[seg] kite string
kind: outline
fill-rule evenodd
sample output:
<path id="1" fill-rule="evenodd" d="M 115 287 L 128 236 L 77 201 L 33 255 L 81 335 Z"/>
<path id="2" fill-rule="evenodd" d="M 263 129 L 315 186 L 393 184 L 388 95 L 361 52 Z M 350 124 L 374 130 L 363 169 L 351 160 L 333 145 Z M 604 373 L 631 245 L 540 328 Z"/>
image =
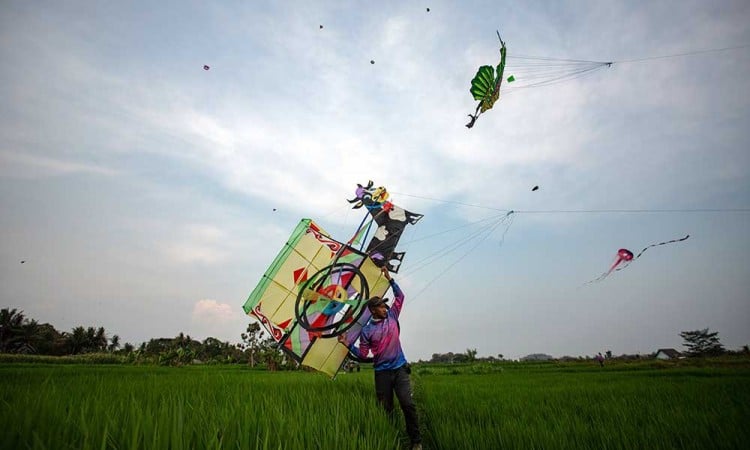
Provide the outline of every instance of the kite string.
<path id="1" fill-rule="evenodd" d="M 599 214 L 606 213 L 706 213 L 717 212 L 721 213 L 728 212 L 750 212 L 750 208 L 696 208 L 674 209 L 605 209 L 559 210 L 514 210 L 492 207 L 476 204 L 434 198 L 403 193 L 395 193 L 404 196 L 442 203 L 453 204 L 470 207 L 503 212 L 508 212 L 513 211 L 514 214 L 559 214 L 582 213 L 595 213 Z"/>
<path id="2" fill-rule="evenodd" d="M 414 265 L 416 266 L 411 271 L 406 273 L 406 275 L 412 274 L 433 263 L 441 256 L 448 254 L 474 239 L 475 238 L 491 228 L 496 222 L 489 223 L 491 224 L 484 225 L 475 231 L 448 245 L 441 247 L 438 251 L 433 253 L 418 261 Z M 433 235 L 433 237 L 444 233 L 437 233 Z"/>
<path id="3" fill-rule="evenodd" d="M 443 276 L 447 272 L 466 257 L 491 235 L 499 226 L 507 221 L 507 225 L 502 237 L 500 245 L 504 242 L 505 235 L 513 222 L 513 211 L 509 211 L 507 214 L 489 226 L 487 231 L 473 246 L 462 255 L 450 264 L 429 281 L 421 290 L 411 297 L 411 304 L 428 288 L 439 278 Z"/>
<path id="4" fill-rule="evenodd" d="M 741 45 L 690 51 L 672 54 L 645 57 L 610 61 L 609 62 L 588 60 L 568 59 L 522 55 L 513 55 L 513 59 L 520 59 L 532 61 L 548 61 L 606 65 L 628 63 L 687 56 L 709 53 L 714 53 L 741 49 L 750 47 L 750 44 L 743 44 Z"/>
<path id="5" fill-rule="evenodd" d="M 600 61 L 543 57 L 523 55 L 510 55 L 506 71 L 516 76 L 516 81 L 524 80 L 529 81 L 540 80 L 527 84 L 517 84 L 505 88 L 506 94 L 510 94 L 514 90 L 523 88 L 544 87 L 587 76 L 604 67 L 610 67 L 614 64 L 621 64 L 642 62 L 710 53 L 722 52 L 741 49 L 750 47 L 750 43 L 734 46 L 690 51 L 671 54 L 609 61 Z"/>
<path id="6" fill-rule="evenodd" d="M 491 235 L 494 230 L 504 222 L 504 219 L 500 219 L 476 244 L 457 259 L 452 263 L 445 268 L 434 277 L 419 291 L 413 296 L 411 301 L 412 303 L 439 278 L 441 277 L 452 268 L 466 257 L 470 253 L 483 242 L 484 242 L 489 235 Z M 510 220 L 507 226 L 506 233 L 512 223 L 512 220 Z M 505 232 L 502 237 L 504 238 Z"/>
<path id="7" fill-rule="evenodd" d="M 745 48 L 750 47 L 750 44 L 744 44 L 742 45 L 734 46 L 691 51 L 682 53 L 673 54 L 639 58 L 614 61 L 612 62 L 617 64 L 627 63 L 647 61 L 651 60 L 671 58 L 678 57 L 695 55 L 700 54 L 717 52 L 721 52 Z"/>
<path id="8" fill-rule="evenodd" d="M 462 225 L 452 228 L 435 233 L 410 240 L 404 243 L 407 245 L 440 235 L 444 234 L 474 225 L 483 222 L 496 219 L 505 215 L 495 215 L 497 216 L 492 216 Z"/>

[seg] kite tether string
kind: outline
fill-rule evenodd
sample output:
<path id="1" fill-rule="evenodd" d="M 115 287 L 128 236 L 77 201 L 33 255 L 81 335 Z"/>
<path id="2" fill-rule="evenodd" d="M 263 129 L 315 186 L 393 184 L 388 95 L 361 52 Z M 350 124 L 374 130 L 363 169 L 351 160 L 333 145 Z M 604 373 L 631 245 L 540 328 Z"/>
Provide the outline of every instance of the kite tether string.
<path id="1" fill-rule="evenodd" d="M 411 297 L 411 304 L 427 289 L 435 282 L 478 247 L 482 243 L 502 224 L 508 222 L 503 234 L 500 243 L 502 246 L 506 234 L 512 224 L 514 211 L 510 210 L 497 221 L 485 226 L 471 236 L 465 239 L 463 243 L 459 241 L 458 245 L 454 245 L 454 248 L 445 251 L 442 249 L 435 254 L 446 254 L 455 250 L 464 243 L 468 243 L 473 238 L 482 236 L 477 242 L 462 255 L 441 271 L 434 277 L 419 291 Z M 419 267 L 415 268 L 406 274 L 411 274 L 425 267 L 435 261 L 436 259 L 435 259 Z M 435 255 L 434 253 L 421 261 L 425 261 Z"/>
<path id="2" fill-rule="evenodd" d="M 602 61 L 529 56 L 525 55 L 509 55 L 508 69 L 516 75 L 517 82 L 521 79 L 531 82 L 526 84 L 516 82 L 515 86 L 509 86 L 505 91 L 506 96 L 516 90 L 521 89 L 547 86 L 567 81 L 589 75 L 602 68 L 620 64 L 634 63 L 711 53 L 715 53 L 748 48 L 750 44 L 690 51 L 671 54 L 618 60 Z"/>
<path id="3" fill-rule="evenodd" d="M 515 214 L 561 214 L 584 213 L 604 214 L 605 213 L 621 213 L 625 214 L 642 213 L 715 213 L 738 212 L 736 213 L 750 212 L 750 208 L 695 208 L 673 209 L 592 209 L 570 210 L 556 209 L 558 210 L 512 210 L 462 202 L 457 201 L 445 200 L 422 196 L 393 192 L 393 194 L 437 202 L 490 210 L 503 212 L 507 212 L 511 211 Z"/>

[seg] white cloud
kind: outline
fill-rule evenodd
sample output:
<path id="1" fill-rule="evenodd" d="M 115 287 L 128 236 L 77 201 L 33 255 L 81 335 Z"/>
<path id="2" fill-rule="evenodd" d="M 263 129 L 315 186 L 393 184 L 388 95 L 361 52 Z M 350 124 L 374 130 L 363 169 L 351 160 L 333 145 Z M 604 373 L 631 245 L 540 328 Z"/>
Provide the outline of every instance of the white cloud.
<path id="1" fill-rule="evenodd" d="M 212 299 L 204 299 L 196 302 L 193 308 L 191 320 L 191 328 L 190 332 L 193 336 L 203 339 L 210 336 L 224 341 L 233 342 L 239 342 L 240 336 L 250 319 L 242 313 L 242 309 L 235 304 L 222 303 Z"/>
<path id="2" fill-rule="evenodd" d="M 217 264 L 226 260 L 231 253 L 227 247 L 228 243 L 223 230 L 213 225 L 197 224 L 188 224 L 180 227 L 174 234 L 172 240 L 163 244 L 162 248 L 168 259 L 178 264 Z"/>
<path id="3" fill-rule="evenodd" d="M 13 152 L 0 151 L 0 176 L 10 177 L 37 178 L 50 176 L 54 176 L 78 174 L 90 174 L 106 176 L 112 176 L 117 174 L 117 171 L 106 167 L 98 166 L 93 164 L 76 162 L 43 156 L 38 156 Z"/>
<path id="4" fill-rule="evenodd" d="M 225 320 L 228 335 L 236 338 L 243 329 L 240 305 L 301 216 L 312 217 L 332 233 L 357 215 L 347 204 L 356 184 L 371 179 L 393 192 L 506 209 L 565 209 L 677 207 L 743 207 L 748 197 L 748 86 L 742 75 L 749 69 L 747 50 L 615 66 L 586 78 L 539 89 L 510 91 L 468 131 L 464 126 L 476 106 L 467 89 L 478 65 L 496 63 L 498 25 L 511 52 L 553 57 L 626 59 L 748 42 L 746 1 L 716 9 L 702 1 L 670 4 L 570 4 L 497 8 L 492 2 L 436 6 L 430 14 L 406 4 L 367 6 L 321 5 L 186 5 L 177 21 L 169 8 L 153 7 L 144 15 L 130 3 L 118 3 L 106 11 L 50 6 L 42 9 L 20 3 L 7 6 L 0 17 L 2 71 L 0 79 L 0 177 L 3 237 L 22 231 L 27 238 L 0 241 L 0 251 L 14 255 L 49 239 L 60 243 L 58 254 L 75 259 L 85 250 L 123 265 L 99 264 L 100 279 L 115 280 L 112 290 L 140 305 L 155 297 L 184 302 L 187 322 L 194 295 L 227 299 L 228 304 L 205 299 L 194 306 L 193 325 L 207 334 L 221 336 L 211 324 Z M 725 233 L 727 224 L 744 224 L 742 215 L 700 224 L 701 217 L 519 215 L 501 250 L 514 264 L 473 254 L 448 274 L 464 277 L 484 267 L 497 267 L 497 273 L 483 282 L 506 298 L 535 298 L 543 284 L 553 297 L 562 277 L 588 279 L 593 268 L 584 261 L 609 258 L 609 247 L 631 230 L 630 242 L 647 243 L 678 226 L 702 231 L 706 255 L 726 236 L 740 236 L 724 253 L 746 254 L 746 233 Z M 414 233 L 440 232 L 438 217 L 457 219 L 455 226 L 491 213 L 394 194 L 394 203 L 426 215 Z M 76 298 L 98 298 L 105 289 L 93 290 L 84 266 L 70 267 L 55 287 L 41 294 L 68 304 Z M 447 283 L 438 279 L 424 304 L 425 323 L 451 323 Z M 712 277 L 705 285 L 728 284 L 746 293 L 747 269 L 731 280 Z M 410 294 L 435 276 L 426 270 L 404 279 Z M 462 292 L 478 310 L 491 310 L 472 285 Z M 546 324 L 518 301 L 517 322 Z M 569 256 L 564 265 L 550 266 L 546 256 L 553 245 Z M 722 274 L 742 269 L 741 259 L 721 254 Z M 31 285 L 6 276 L 0 283 L 11 292 Z M 472 347 L 476 334 L 462 336 L 449 333 L 460 348 Z M 424 254 L 409 250 L 409 262 L 440 249 L 424 245 Z M 514 271 L 520 282 L 504 287 L 501 278 Z M 141 331 L 142 315 L 121 326 Z M 678 263 L 687 279 L 701 270 Z M 109 177 L 100 183 L 86 183 L 91 175 Z M 691 296 L 674 283 L 675 296 Z M 149 289 L 127 288 L 147 281 Z M 72 193 L 63 205 L 62 191 Z"/>
<path id="5" fill-rule="evenodd" d="M 220 303 L 215 300 L 208 299 L 198 300 L 194 306 L 192 314 L 192 320 L 197 323 L 206 324 L 214 324 L 221 325 L 236 319 L 237 315 L 237 308 L 231 305 L 224 303 Z"/>

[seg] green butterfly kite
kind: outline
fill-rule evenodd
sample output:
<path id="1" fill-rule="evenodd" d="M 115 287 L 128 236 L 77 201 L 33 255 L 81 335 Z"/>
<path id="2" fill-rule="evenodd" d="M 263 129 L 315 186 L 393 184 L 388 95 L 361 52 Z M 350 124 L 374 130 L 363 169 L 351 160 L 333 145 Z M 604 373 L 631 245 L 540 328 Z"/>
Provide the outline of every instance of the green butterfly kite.
<path id="1" fill-rule="evenodd" d="M 474 114 L 469 114 L 471 120 L 465 127 L 472 128 L 480 114 L 492 108 L 499 98 L 500 92 L 500 87 L 503 80 L 503 74 L 505 66 L 506 52 L 506 47 L 504 42 L 497 31 L 501 46 L 500 51 L 501 57 L 500 61 L 496 69 L 489 65 L 481 66 L 472 80 L 470 91 L 474 99 L 479 101 Z M 515 79 L 512 75 L 506 80 L 512 83 Z"/>

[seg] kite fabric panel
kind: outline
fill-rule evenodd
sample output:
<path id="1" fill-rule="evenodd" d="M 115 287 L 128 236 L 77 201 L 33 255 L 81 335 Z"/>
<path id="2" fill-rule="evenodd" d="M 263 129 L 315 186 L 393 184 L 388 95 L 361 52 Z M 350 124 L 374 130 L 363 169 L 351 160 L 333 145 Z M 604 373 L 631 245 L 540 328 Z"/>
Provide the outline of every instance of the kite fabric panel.
<path id="1" fill-rule="evenodd" d="M 324 335 L 316 336 L 308 331 L 307 335 L 313 335 L 311 344 L 303 356 L 301 364 L 327 374 L 333 379 L 349 354 L 348 346 L 339 342 L 337 337 Z M 364 280 L 369 287 L 369 297 L 376 296 L 383 297 L 391 285 L 384 276 L 380 268 L 366 255 L 350 247 L 346 247 L 337 261 L 344 261 L 358 268 Z M 343 325 L 346 329 L 344 337 L 347 343 L 356 341 L 363 327 L 369 319 L 370 314 L 365 305 L 366 299 L 362 299 L 361 312 L 345 319 Z M 362 288 L 357 285 L 357 278 L 355 277 L 343 284 L 352 298 L 356 296 L 356 292 Z M 330 319 L 338 322 L 341 312 Z M 297 327 L 304 331 L 302 327 Z"/>
<path id="2" fill-rule="evenodd" d="M 408 224 L 415 225 L 424 215 L 405 210 L 389 201 L 389 194 L 384 186 L 375 187 L 373 181 L 370 180 L 367 185 L 358 184 L 355 194 L 355 198 L 348 200 L 354 209 L 365 207 L 378 227 L 370 241 L 366 251 L 378 267 L 386 267 L 391 273 L 397 273 L 403 260 L 404 252 L 396 252 L 395 249 L 402 234 Z M 369 230 L 369 226 L 359 230 L 353 241 L 360 242 L 364 234 Z"/>
<path id="3" fill-rule="evenodd" d="M 277 342 L 281 340 L 284 334 L 290 330 L 295 317 L 294 308 L 299 284 L 305 281 L 309 273 L 314 273 L 330 263 L 335 253 L 342 245 L 334 240 L 310 219 L 303 219 L 297 226 L 284 247 L 274 260 L 243 306 L 245 313 L 259 320 L 266 330 Z"/>
<path id="4" fill-rule="evenodd" d="M 411 212 L 392 204 L 387 204 L 386 208 L 373 208 L 369 210 L 378 227 L 373 236 L 367 248 L 367 252 L 380 267 L 385 266 L 392 272 L 397 273 L 404 255 L 404 253 L 395 251 L 398 242 L 407 224 L 416 224 L 424 215 Z"/>
<path id="5" fill-rule="evenodd" d="M 479 101 L 474 114 L 468 114 L 471 119 L 466 128 L 472 128 L 479 116 L 481 114 L 492 108 L 500 96 L 500 88 L 503 80 L 507 48 L 498 31 L 497 35 L 501 45 L 500 50 L 500 61 L 495 69 L 494 67 L 487 65 L 480 66 L 475 76 L 471 82 L 470 92 L 475 100 Z M 516 79 L 512 76 L 508 78 L 508 82 L 512 82 Z"/>
<path id="6" fill-rule="evenodd" d="M 300 363 L 334 377 L 348 355 L 348 347 L 338 342 L 337 336 L 346 331 L 347 340 L 358 338 L 362 317 L 370 318 L 365 303 L 371 295 L 384 295 L 389 286 L 380 269 L 367 254 L 334 240 L 321 228 L 310 219 L 303 219 L 297 226 L 243 306 L 245 313 L 257 320 L 287 354 Z"/>

